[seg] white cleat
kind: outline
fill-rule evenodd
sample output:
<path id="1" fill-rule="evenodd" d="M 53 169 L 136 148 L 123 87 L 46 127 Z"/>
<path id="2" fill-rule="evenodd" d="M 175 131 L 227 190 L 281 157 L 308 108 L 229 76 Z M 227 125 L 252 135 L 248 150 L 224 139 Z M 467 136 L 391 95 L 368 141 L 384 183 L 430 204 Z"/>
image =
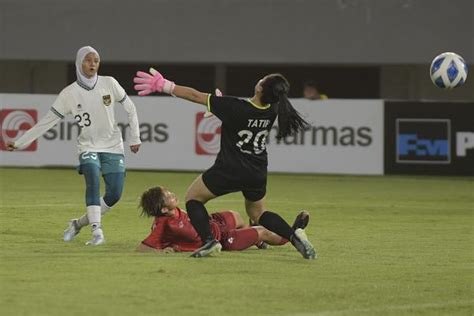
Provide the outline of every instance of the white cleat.
<path id="1" fill-rule="evenodd" d="M 69 225 L 65 230 L 63 234 L 63 239 L 65 242 L 69 242 L 73 240 L 77 234 L 78 235 L 80 232 L 81 228 L 78 223 L 78 220 L 76 219 L 72 219 L 69 223 Z"/>
<path id="2" fill-rule="evenodd" d="M 299 228 L 295 230 L 295 234 L 299 240 L 292 240 L 293 244 L 302 255 L 305 259 L 316 259 L 317 255 L 316 251 L 313 246 L 308 239 L 306 234 L 304 230 L 300 228 Z"/>
<path id="3" fill-rule="evenodd" d="M 103 235 L 95 235 L 97 236 L 93 236 L 93 239 L 86 242 L 86 245 L 95 246 L 97 246 L 105 243 L 105 239 Z"/>

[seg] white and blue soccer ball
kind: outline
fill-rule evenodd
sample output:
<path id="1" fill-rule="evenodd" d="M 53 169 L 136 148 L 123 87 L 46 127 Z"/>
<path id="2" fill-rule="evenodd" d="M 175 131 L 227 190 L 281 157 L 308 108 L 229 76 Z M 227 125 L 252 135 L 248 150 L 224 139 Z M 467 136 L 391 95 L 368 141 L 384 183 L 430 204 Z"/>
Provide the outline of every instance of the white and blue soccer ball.
<path id="1" fill-rule="evenodd" d="M 462 86 L 465 82 L 467 78 L 468 70 L 467 65 L 464 59 L 459 55 L 455 53 L 451 52 L 446 52 L 439 55 L 434 58 L 431 64 L 430 70 L 430 74 L 432 82 L 439 88 L 446 89 L 451 89 L 456 88 Z"/>

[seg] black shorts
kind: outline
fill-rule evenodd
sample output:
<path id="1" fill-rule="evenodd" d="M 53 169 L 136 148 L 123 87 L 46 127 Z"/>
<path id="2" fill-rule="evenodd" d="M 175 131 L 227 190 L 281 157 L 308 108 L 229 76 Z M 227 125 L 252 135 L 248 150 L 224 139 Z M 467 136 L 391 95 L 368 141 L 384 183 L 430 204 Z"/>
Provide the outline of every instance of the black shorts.
<path id="1" fill-rule="evenodd" d="M 219 196 L 234 192 L 242 192 L 246 199 L 252 201 L 258 201 L 265 197 L 266 193 L 267 176 L 267 172 L 266 168 L 262 169 L 257 172 L 253 171 L 243 170 L 234 171 L 231 169 L 213 165 L 212 167 L 204 172 L 202 176 L 203 181 L 206 186 L 214 195 Z"/>

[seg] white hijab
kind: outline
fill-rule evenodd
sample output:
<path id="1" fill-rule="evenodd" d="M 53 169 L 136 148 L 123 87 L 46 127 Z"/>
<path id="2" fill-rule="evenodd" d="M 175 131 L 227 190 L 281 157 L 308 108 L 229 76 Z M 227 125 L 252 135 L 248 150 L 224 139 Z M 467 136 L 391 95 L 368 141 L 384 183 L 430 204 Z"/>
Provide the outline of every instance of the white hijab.
<path id="1" fill-rule="evenodd" d="M 96 54 L 99 58 L 100 61 L 100 57 L 98 53 L 93 47 L 89 46 L 84 46 L 79 49 L 76 56 L 76 62 L 75 60 L 77 81 L 91 89 L 94 88 L 95 85 L 98 79 L 98 77 L 97 73 L 92 77 L 90 78 L 86 77 L 82 72 L 82 63 L 86 55 L 92 52 Z"/>

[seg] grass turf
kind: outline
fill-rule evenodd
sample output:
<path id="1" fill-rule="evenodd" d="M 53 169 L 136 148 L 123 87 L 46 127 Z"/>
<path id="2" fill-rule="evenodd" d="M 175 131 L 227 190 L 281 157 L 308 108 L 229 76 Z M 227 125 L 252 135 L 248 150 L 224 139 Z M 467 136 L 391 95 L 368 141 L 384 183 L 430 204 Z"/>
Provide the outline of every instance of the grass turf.
<path id="1" fill-rule="evenodd" d="M 309 210 L 312 216 L 306 232 L 317 248 L 320 258 L 314 261 L 305 260 L 289 245 L 264 250 L 252 249 L 240 252 L 224 252 L 216 258 L 190 259 L 187 254 L 144 254 L 134 252 L 135 247 L 149 232 L 151 219 L 139 218 L 137 207 L 139 194 L 146 188 L 159 184 L 164 185 L 182 197 L 196 173 L 128 172 L 122 200 L 103 220 L 107 244 L 94 248 L 83 245 L 90 235 L 87 228 L 71 243 L 62 242 L 62 232 L 69 219 L 84 214 L 83 179 L 73 170 L 0 168 L 0 244 L 0 315 L 82 315 L 87 313 L 101 315 L 393 315 L 472 315 L 474 311 L 473 289 L 474 229 L 474 178 L 388 176 L 370 177 L 291 175 L 270 175 L 268 182 L 267 208 L 279 213 L 291 223 L 300 208 Z M 230 194 L 208 203 L 209 210 L 233 209 L 245 216 L 241 194 Z"/>

